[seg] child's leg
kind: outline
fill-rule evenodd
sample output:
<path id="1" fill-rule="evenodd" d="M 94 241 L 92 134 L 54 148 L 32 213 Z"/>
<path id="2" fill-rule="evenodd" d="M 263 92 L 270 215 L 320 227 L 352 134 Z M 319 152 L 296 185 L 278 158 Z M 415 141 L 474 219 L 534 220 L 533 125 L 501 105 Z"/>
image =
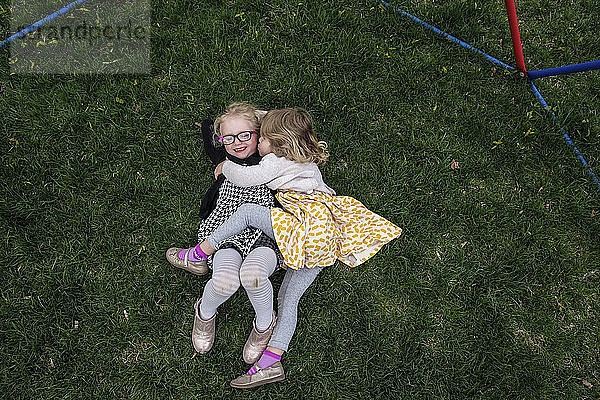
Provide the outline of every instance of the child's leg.
<path id="1" fill-rule="evenodd" d="M 274 240 L 274 235 L 271 221 L 270 208 L 251 203 L 246 203 L 241 205 L 231 217 L 221 225 L 205 240 L 192 248 L 181 250 L 177 257 L 180 259 L 197 263 L 207 259 L 209 255 L 213 254 L 218 246 L 218 244 L 231 237 L 241 233 L 248 227 L 252 227 L 260 230 Z"/>
<path id="2" fill-rule="evenodd" d="M 284 279 L 284 283 L 279 290 L 284 289 L 284 296 L 278 296 L 279 301 L 278 308 L 278 320 L 269 344 L 270 347 L 287 351 L 288 347 L 297 325 L 297 317 L 299 301 L 307 289 L 313 282 L 324 267 L 316 267 L 311 269 L 305 268 L 298 270 L 287 270 Z"/>
<path id="3" fill-rule="evenodd" d="M 287 270 L 282 284 L 280 288 L 277 323 L 267 347 L 263 354 L 256 364 L 261 370 L 269 367 L 281 360 L 281 355 L 287 350 L 292 337 L 296 329 L 298 305 L 301 298 L 305 292 L 324 267 L 316 267 L 311 269 L 304 268 L 299 270 Z M 249 376 L 259 371 L 255 365 L 247 373 Z M 285 291 L 281 297 L 281 290 Z"/>
<path id="4" fill-rule="evenodd" d="M 202 301 L 199 306 L 199 315 L 202 319 L 207 320 L 214 316 L 218 307 L 228 299 L 238 290 L 240 283 L 239 273 L 242 263 L 242 256 L 234 249 L 233 248 L 222 249 L 216 252 L 213 259 L 213 271 L 211 279 L 206 283 L 202 297 Z"/>
<path id="5" fill-rule="evenodd" d="M 222 242 L 228 238 L 243 232 L 246 228 L 251 227 L 258 229 L 265 233 L 269 237 L 274 238 L 273 227 L 272 229 L 270 208 L 251 203 L 247 203 L 240 206 L 236 212 L 225 222 L 214 231 L 204 242 L 199 245 L 205 253 L 211 249 L 204 245 L 208 244 L 214 249 Z"/>
<path id="6" fill-rule="evenodd" d="M 289 269 L 284 276 L 277 295 L 277 300 L 278 308 L 281 309 L 285 298 L 285 294 L 290 281 L 294 270 Z"/>
<path id="7" fill-rule="evenodd" d="M 259 332 L 263 332 L 268 329 L 272 322 L 273 306 L 273 288 L 269 278 L 275 270 L 277 266 L 277 258 L 275 253 L 271 248 L 265 247 L 260 247 L 251 251 L 243 262 L 240 271 L 240 280 L 242 285 L 245 289 L 256 313 L 256 327 Z"/>
<path id="8" fill-rule="evenodd" d="M 222 249 L 217 252 L 213 261 L 213 273 L 212 277 L 205 286 L 202 299 L 197 301 L 192 332 L 192 343 L 197 353 L 205 354 L 212 348 L 215 338 L 215 331 L 216 313 L 217 307 L 229 298 L 240 287 L 239 276 L 239 271 L 241 264 L 241 256 L 235 249 Z"/>
<path id="9" fill-rule="evenodd" d="M 248 364 L 252 364 L 257 361 L 265 349 L 273 331 L 275 323 L 275 314 L 273 311 L 273 288 L 271 283 L 269 277 L 275 270 L 277 266 L 277 257 L 273 249 L 266 247 L 260 247 L 250 252 L 244 261 L 240 270 L 240 280 L 242 285 L 245 289 L 254 308 L 256 317 L 253 323 L 253 328 L 244 346 L 243 353 L 244 361 Z"/>

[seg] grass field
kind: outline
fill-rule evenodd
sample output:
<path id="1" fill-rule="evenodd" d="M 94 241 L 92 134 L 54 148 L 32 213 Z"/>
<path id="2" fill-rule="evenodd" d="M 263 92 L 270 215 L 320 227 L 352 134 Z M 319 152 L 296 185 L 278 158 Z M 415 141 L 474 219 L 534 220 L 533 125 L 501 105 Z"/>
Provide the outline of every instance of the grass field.
<path id="1" fill-rule="evenodd" d="M 9 50 L 0 50 L 0 193 L 0 291 L 0 397 L 9 399 L 206 398 L 591 399 L 600 399 L 600 191 L 559 131 L 562 125 L 596 173 L 600 173 L 599 71 L 536 80 L 536 84 L 559 118 L 552 122 L 522 79 L 424 29 L 378 1 L 166 0 L 152 4 L 151 74 L 144 75 L 12 75 Z M 352 270 L 338 264 L 322 273 L 301 303 L 298 329 L 284 360 L 287 380 L 248 392 L 231 389 L 228 382 L 247 369 L 240 355 L 254 316 L 246 295 L 240 291 L 219 309 L 216 346 L 209 354 L 191 359 L 192 306 L 208 278 L 192 276 L 169 266 L 163 255 L 168 246 L 194 244 L 200 200 L 213 179 L 194 121 L 217 116 L 228 103 L 243 99 L 266 109 L 298 105 L 312 112 L 320 137 L 329 143 L 332 158 L 322 169 L 326 182 L 340 194 L 351 195 L 404 229 L 404 234 L 365 264 Z M 532 70 L 596 60 L 600 54 L 600 1 L 517 0 L 527 66 Z M 401 0 L 393 4 L 509 64 L 514 64 L 504 2 Z M 10 36 L 9 0 L 0 0 L 1 38 Z M 277 289 L 284 274 L 278 272 L 272 279 Z"/>

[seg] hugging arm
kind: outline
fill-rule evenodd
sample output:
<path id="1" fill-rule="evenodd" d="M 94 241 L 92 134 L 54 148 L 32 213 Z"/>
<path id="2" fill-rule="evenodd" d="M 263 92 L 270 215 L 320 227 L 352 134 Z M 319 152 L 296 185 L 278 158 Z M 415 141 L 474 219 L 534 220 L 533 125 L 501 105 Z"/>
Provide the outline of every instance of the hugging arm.
<path id="1" fill-rule="evenodd" d="M 226 178 L 236 185 L 242 187 L 247 187 L 267 184 L 279 176 L 279 169 L 276 164 L 271 161 L 266 155 L 257 166 L 242 166 L 229 161 L 223 164 L 222 171 Z"/>

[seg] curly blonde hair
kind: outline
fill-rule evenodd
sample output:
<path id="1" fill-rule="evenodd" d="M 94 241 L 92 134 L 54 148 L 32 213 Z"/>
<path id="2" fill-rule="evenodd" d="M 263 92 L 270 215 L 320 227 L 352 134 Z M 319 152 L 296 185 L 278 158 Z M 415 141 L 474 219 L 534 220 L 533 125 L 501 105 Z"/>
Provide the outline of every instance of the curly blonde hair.
<path id="1" fill-rule="evenodd" d="M 304 163 L 314 162 L 318 164 L 325 163 L 329 156 L 326 142 L 317 140 L 310 115 L 304 110 L 300 108 L 285 108 L 272 110 L 266 113 L 261 122 L 261 136 L 269 141 L 272 151 L 276 156 L 283 157 L 292 161 Z"/>
<path id="2" fill-rule="evenodd" d="M 259 131 L 260 124 L 262 117 L 268 112 L 257 109 L 254 105 L 244 102 L 236 102 L 229 105 L 223 113 L 218 117 L 216 119 L 214 123 L 214 130 L 213 141 L 215 145 L 222 145 L 218 140 L 221 135 L 220 129 L 223 122 L 226 120 L 233 118 L 241 118 L 245 119 L 251 123 L 254 130 Z"/>

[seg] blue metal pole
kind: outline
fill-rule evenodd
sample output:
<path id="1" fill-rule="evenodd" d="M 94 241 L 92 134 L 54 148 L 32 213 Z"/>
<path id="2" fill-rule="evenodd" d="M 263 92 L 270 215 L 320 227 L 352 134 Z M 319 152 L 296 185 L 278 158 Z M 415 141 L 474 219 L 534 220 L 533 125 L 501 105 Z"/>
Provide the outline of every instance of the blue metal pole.
<path id="1" fill-rule="evenodd" d="M 529 71 L 528 74 L 529 79 L 533 79 L 551 76 L 566 74 L 585 71 L 594 70 L 600 69 L 600 60 L 595 61 L 583 63 L 560 67 L 535 71 Z"/>
<path id="2" fill-rule="evenodd" d="M 586 169 L 589 174 L 598 186 L 600 191 L 600 182 L 596 175 L 594 174 L 589 165 L 582 155 L 579 150 L 574 144 L 572 140 L 565 130 L 559 123 L 559 127 L 567 144 L 572 147 L 575 153 L 578 157 Z M 550 115 L 553 120 L 557 119 L 556 115 L 552 112 L 550 108 L 541 94 L 531 80 L 530 83 L 531 87 L 535 95 L 541 104 L 544 108 Z"/>
<path id="3" fill-rule="evenodd" d="M 410 14 L 400 9 L 395 7 L 383 0 L 380 0 L 383 4 L 392 8 L 404 15 L 410 18 L 416 22 L 422 25 L 447 38 L 453 42 L 458 44 L 466 48 L 476 52 L 486 57 L 490 61 L 505 68 L 510 70 L 514 70 L 513 66 L 508 65 L 489 55 L 451 35 L 433 26 Z"/>

